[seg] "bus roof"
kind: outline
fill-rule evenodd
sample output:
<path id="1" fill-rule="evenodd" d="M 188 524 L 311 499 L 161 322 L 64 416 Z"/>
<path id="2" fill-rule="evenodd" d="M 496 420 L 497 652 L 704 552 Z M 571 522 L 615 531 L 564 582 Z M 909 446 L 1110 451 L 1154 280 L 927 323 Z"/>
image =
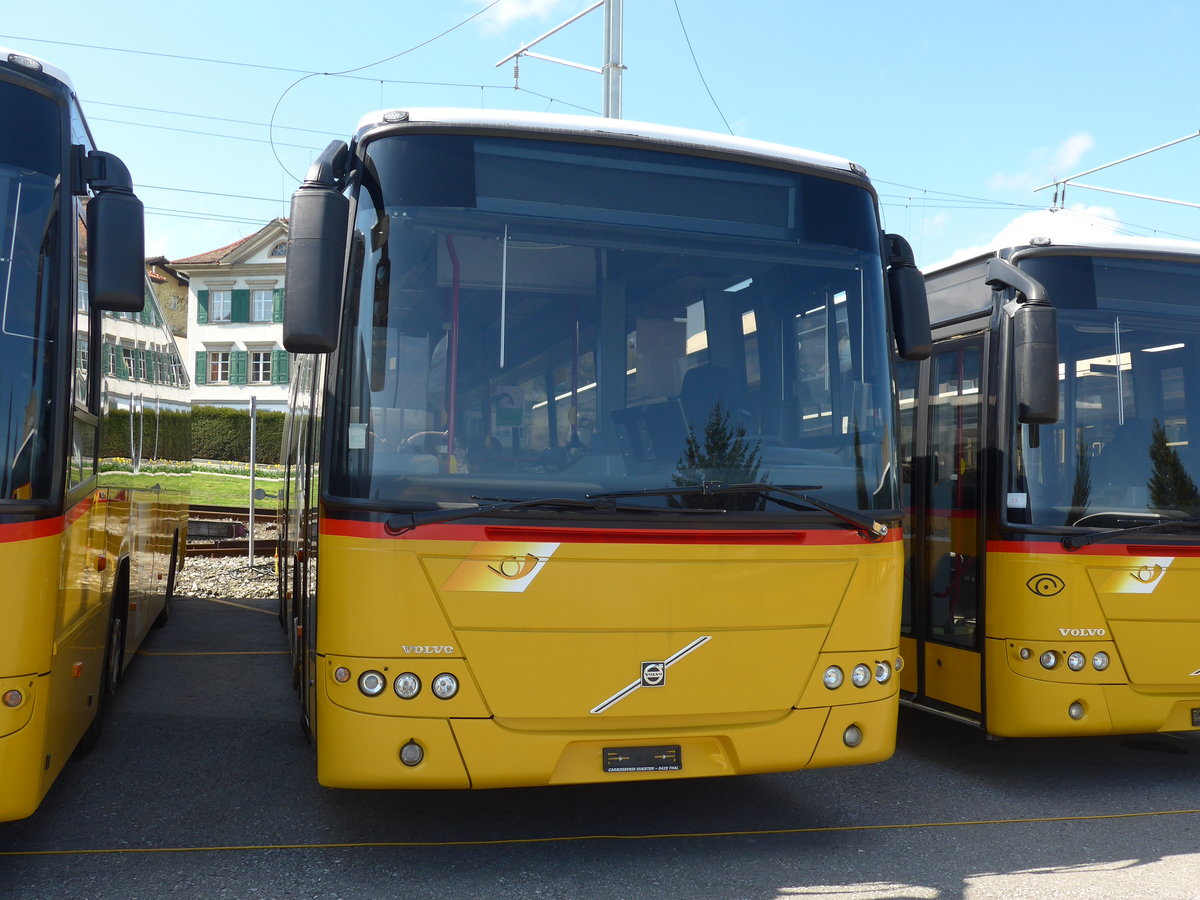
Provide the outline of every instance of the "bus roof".
<path id="1" fill-rule="evenodd" d="M 996 245 L 985 251 L 956 256 L 921 268 L 926 275 L 960 266 L 977 263 L 990 257 L 996 256 L 1008 259 L 1028 253 L 1047 254 L 1059 253 L 1075 255 L 1087 254 L 1100 256 L 1137 254 L 1156 255 L 1195 256 L 1200 262 L 1200 242 L 1180 239 L 1133 236 L 1088 240 L 1053 241 L 1050 237 L 1032 237 L 1028 243 Z"/>
<path id="2" fill-rule="evenodd" d="M 496 130 L 506 129 L 579 136 L 602 140 L 632 138 L 639 142 L 664 145 L 668 149 L 716 151 L 768 161 L 819 167 L 866 178 L 865 168 L 842 158 L 774 143 L 671 126 L 591 116 L 500 110 L 445 108 L 410 108 L 383 110 L 369 113 L 360 120 L 356 135 L 360 139 L 373 130 L 395 125 L 442 126 Z"/>
<path id="3" fill-rule="evenodd" d="M 40 58 L 16 49 L 0 46 L 0 65 L 27 72 L 39 72 L 65 85 L 69 92 L 74 93 L 74 87 L 69 77 L 64 71 Z M 34 65 L 16 60 L 26 60 L 32 62 Z"/>

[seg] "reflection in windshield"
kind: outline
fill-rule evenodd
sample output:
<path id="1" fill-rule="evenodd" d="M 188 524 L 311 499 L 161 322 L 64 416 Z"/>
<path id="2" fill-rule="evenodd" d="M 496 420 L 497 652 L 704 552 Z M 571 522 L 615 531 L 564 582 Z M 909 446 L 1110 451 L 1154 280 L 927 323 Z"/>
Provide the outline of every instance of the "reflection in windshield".
<path id="1" fill-rule="evenodd" d="M 1090 312 L 1060 311 L 1060 358 L 1061 418 L 1057 426 L 1041 426 L 1039 447 L 1031 447 L 1029 428 L 1022 428 L 1010 490 L 1010 513 L 1020 515 L 1027 496 L 1029 521 L 1035 524 L 1122 527 L 1152 522 L 1157 517 L 1190 517 L 1200 513 L 1200 450 L 1188 426 L 1200 413 L 1200 359 L 1200 321 L 1165 321 L 1142 316 L 1099 310 Z"/>
<path id="2" fill-rule="evenodd" d="M 342 342 L 330 489 L 337 495 L 408 504 L 465 503 L 471 496 L 564 497 L 710 481 L 824 485 L 823 498 L 856 509 L 897 507 L 890 445 L 891 409 L 877 229 L 870 195 L 860 188 L 738 165 L 592 148 L 514 153 L 507 141 L 481 139 L 465 154 L 441 153 L 458 167 L 454 198 L 430 196 L 443 181 L 422 170 L 403 178 L 386 168 L 387 154 L 377 147 L 360 197 L 353 251 L 361 281 Z M 722 506 L 760 514 L 767 508 L 757 496 L 722 497 Z M 651 501 L 667 509 L 669 496 Z"/>
<path id="3" fill-rule="evenodd" d="M 38 399 L 49 397 L 48 383 L 53 357 L 47 346 L 52 339 L 54 284 L 58 274 L 54 264 L 58 220 L 52 214 L 56 197 L 55 180 L 44 174 L 15 168 L 0 161 L 0 441 L 7 464 L 0 468 L 0 498 L 23 500 L 44 498 L 49 492 L 50 464 L 49 444 L 50 434 L 48 405 Z"/>

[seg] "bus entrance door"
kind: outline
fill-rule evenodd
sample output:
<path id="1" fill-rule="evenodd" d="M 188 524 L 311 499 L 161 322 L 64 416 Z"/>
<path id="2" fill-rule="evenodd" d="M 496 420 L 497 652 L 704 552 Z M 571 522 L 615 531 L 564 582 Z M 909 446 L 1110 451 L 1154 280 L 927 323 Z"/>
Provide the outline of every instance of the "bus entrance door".
<path id="1" fill-rule="evenodd" d="M 982 347 L 978 338 L 944 343 L 930 360 L 927 379 L 914 386 L 920 400 L 913 416 L 905 416 L 917 435 L 918 422 L 924 439 L 907 444 L 924 464 L 915 467 L 909 486 L 927 501 L 909 505 L 924 510 L 919 516 L 910 512 L 909 545 L 910 610 L 905 645 L 917 672 L 907 674 L 907 688 L 919 703 L 977 717 L 981 711 L 981 646 L 980 595 L 982 571 L 978 481 L 980 457 L 982 407 Z"/>

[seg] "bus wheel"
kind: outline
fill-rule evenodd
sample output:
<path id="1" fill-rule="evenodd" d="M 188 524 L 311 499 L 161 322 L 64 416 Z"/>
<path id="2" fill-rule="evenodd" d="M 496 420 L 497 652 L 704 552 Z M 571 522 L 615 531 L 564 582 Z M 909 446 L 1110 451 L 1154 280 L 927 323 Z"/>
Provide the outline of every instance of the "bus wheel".
<path id="1" fill-rule="evenodd" d="M 173 542 L 163 607 L 153 622 L 152 627 L 157 629 L 165 626 L 169 619 L 175 584 L 178 558 L 178 551 L 179 535 L 176 531 Z"/>
<path id="2" fill-rule="evenodd" d="M 108 705 L 120 675 L 120 669 L 123 656 L 124 633 L 123 624 L 115 613 L 110 613 L 102 673 L 96 689 L 96 707 L 92 720 L 80 740 L 76 748 L 76 754 L 80 756 L 88 755 L 97 745 L 101 735 Z"/>

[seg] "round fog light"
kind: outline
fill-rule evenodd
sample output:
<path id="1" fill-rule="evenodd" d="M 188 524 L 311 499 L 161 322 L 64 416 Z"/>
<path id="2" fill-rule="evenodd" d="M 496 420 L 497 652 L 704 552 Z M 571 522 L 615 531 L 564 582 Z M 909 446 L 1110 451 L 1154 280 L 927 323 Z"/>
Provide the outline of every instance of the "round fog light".
<path id="1" fill-rule="evenodd" d="M 823 677 L 823 682 L 826 688 L 833 690 L 841 686 L 844 679 L 843 671 L 837 666 L 829 666 L 825 671 Z"/>
<path id="2" fill-rule="evenodd" d="M 396 677 L 393 686 L 395 693 L 401 698 L 407 700 L 414 698 L 420 692 L 421 684 L 419 677 L 413 673 L 409 672 L 405 672 Z"/>
<path id="3" fill-rule="evenodd" d="M 885 661 L 877 661 L 875 667 L 875 678 L 878 683 L 883 684 L 887 683 L 890 679 L 892 675 L 892 670 L 889 664 Z"/>
<path id="4" fill-rule="evenodd" d="M 1022 660 L 1026 660 L 1030 659 L 1032 655 L 1032 651 L 1028 648 L 1020 648 L 1019 655 Z"/>
<path id="5" fill-rule="evenodd" d="M 359 676 L 358 685 L 361 692 L 367 696 L 373 697 L 379 695 L 383 690 L 386 685 L 386 681 L 384 677 L 379 671 L 369 670 Z"/>
<path id="6" fill-rule="evenodd" d="M 1068 714 L 1071 719 L 1076 720 L 1082 719 L 1085 713 L 1085 709 L 1083 703 L 1079 701 L 1075 701 L 1068 707 Z"/>
<path id="7" fill-rule="evenodd" d="M 412 739 L 401 748 L 399 755 L 401 761 L 404 765 L 412 767 L 421 763 L 424 756 L 424 749 Z"/>
<path id="8" fill-rule="evenodd" d="M 351 677 L 351 673 L 349 669 L 345 667 L 338 667 L 334 673 L 334 679 L 339 683 L 345 683 L 349 681 Z"/>
<path id="9" fill-rule="evenodd" d="M 21 705 L 23 697 L 20 691 L 15 689 L 7 691 L 3 695 L 3 703 L 6 707 L 15 708 Z"/>
<path id="10" fill-rule="evenodd" d="M 1102 651 L 1099 651 L 1092 656 L 1092 664 L 1095 670 L 1099 671 L 1103 671 L 1107 669 L 1109 665 L 1109 657 L 1107 653 Z"/>
<path id="11" fill-rule="evenodd" d="M 856 747 L 861 744 L 863 737 L 862 728 L 854 723 L 846 728 L 843 734 L 843 741 L 846 746 L 852 748 Z"/>
<path id="12" fill-rule="evenodd" d="M 431 686 L 432 690 L 436 697 L 443 700 L 447 700 L 455 696 L 459 688 L 458 679 L 450 673 L 443 673 L 434 678 Z"/>
<path id="13" fill-rule="evenodd" d="M 1085 667 L 1086 659 L 1083 653 L 1076 651 L 1069 654 L 1067 661 L 1067 666 L 1071 671 L 1076 672 L 1080 671 Z"/>
<path id="14" fill-rule="evenodd" d="M 1045 668 L 1049 670 L 1054 668 L 1058 663 L 1058 653 L 1053 650 L 1047 650 L 1040 655 L 1040 664 Z"/>
<path id="15" fill-rule="evenodd" d="M 851 675 L 851 681 L 854 686 L 860 688 L 864 687 L 870 682 L 872 675 L 871 671 L 867 665 L 859 663 L 853 669 Z"/>

